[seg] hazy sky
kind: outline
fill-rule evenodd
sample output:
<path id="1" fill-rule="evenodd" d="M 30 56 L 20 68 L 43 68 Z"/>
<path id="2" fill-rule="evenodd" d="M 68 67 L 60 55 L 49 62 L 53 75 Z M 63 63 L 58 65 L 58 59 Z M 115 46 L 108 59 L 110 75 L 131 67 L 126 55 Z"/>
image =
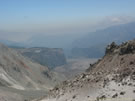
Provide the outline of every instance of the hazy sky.
<path id="1" fill-rule="evenodd" d="M 101 26 L 106 26 L 117 23 L 126 23 L 126 22 L 134 20 L 135 10 L 135 0 L 0 0 L 0 35 L 1 35 L 0 39 L 5 39 L 17 41 L 21 41 L 29 39 L 33 35 L 41 33 L 46 35 L 55 34 L 55 35 L 60 34 L 79 33 L 83 33 L 91 31 Z"/>

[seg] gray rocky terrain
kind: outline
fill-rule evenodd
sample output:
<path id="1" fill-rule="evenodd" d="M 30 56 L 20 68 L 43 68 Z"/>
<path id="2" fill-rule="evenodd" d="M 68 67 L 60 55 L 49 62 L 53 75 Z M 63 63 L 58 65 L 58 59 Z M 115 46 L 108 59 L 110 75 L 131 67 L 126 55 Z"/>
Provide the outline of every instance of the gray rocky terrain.
<path id="1" fill-rule="evenodd" d="M 78 59 L 74 58 L 75 59 L 71 58 L 73 59 L 67 59 L 67 64 L 60 66 L 57 67 L 52 70 L 54 71 L 61 74 L 65 75 L 66 79 L 69 79 L 79 74 L 84 72 L 90 65 L 91 64 L 95 63 L 98 59 L 94 58 L 93 59 L 85 58 L 76 58 Z"/>
<path id="2" fill-rule="evenodd" d="M 133 40 L 120 44 L 122 45 L 117 45 L 113 42 L 112 44 L 108 45 L 106 49 L 106 53 L 104 57 L 96 62 L 95 64 L 91 64 L 91 67 L 90 67 L 83 73 L 77 76 L 71 80 L 64 81 L 62 84 L 58 85 L 53 89 L 51 89 L 49 94 L 48 95 L 48 96 L 40 98 L 41 99 L 36 99 L 33 101 L 135 101 L 135 40 Z"/>
<path id="3" fill-rule="evenodd" d="M 20 53 L 13 49 L 9 48 L 6 46 L 2 44 L 0 44 L 0 101 L 22 101 L 27 100 L 24 98 L 32 99 L 40 96 L 44 93 L 45 93 L 51 88 L 61 81 L 62 79 L 62 75 L 61 77 L 58 73 L 50 71 L 47 67 L 31 61 L 31 60 L 21 55 Z"/>

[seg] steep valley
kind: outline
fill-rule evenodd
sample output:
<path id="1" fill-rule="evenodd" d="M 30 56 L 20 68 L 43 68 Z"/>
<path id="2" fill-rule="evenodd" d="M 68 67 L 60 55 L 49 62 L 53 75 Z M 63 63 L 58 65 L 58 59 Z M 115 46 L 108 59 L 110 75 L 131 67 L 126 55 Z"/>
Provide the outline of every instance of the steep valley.
<path id="1" fill-rule="evenodd" d="M 2 44 L 0 44 L 0 101 L 23 101 L 25 98 L 25 101 L 28 99 L 29 100 L 37 97 L 42 95 L 43 94 L 42 92 L 46 93 L 50 88 L 52 88 L 58 83 L 64 79 L 64 76 L 61 75 L 55 72 L 49 70 L 48 67 L 41 65 L 37 63 L 33 62 L 29 59 L 23 56 L 17 51 L 6 46 Z M 8 96 L 9 95 L 11 96 Z"/>
<path id="2" fill-rule="evenodd" d="M 25 48 L 19 48 L 15 47 L 17 48 L 13 47 L 15 48 L 11 47 L 21 53 L 23 56 L 27 57 L 33 61 L 34 62 L 36 62 L 42 65 L 47 66 L 51 69 L 56 67 L 59 66 L 64 65 L 68 62 L 66 62 L 66 57 L 65 57 L 63 49 L 59 48 L 49 48 L 41 47 Z"/>
<path id="3" fill-rule="evenodd" d="M 0 101 L 135 101 L 135 0 L 0 0 Z"/>
<path id="4" fill-rule="evenodd" d="M 67 59 L 67 64 L 60 66 L 50 70 L 47 66 L 40 65 L 36 62 L 30 60 L 28 57 L 22 56 L 19 51 L 17 51 L 2 44 L 0 44 L 0 101 L 115 101 L 119 100 L 128 101 L 134 101 L 135 99 L 135 44 L 135 40 L 131 40 L 118 45 L 114 41 L 106 47 L 105 55 L 100 59 L 88 59 L 84 58 L 76 59 Z"/>

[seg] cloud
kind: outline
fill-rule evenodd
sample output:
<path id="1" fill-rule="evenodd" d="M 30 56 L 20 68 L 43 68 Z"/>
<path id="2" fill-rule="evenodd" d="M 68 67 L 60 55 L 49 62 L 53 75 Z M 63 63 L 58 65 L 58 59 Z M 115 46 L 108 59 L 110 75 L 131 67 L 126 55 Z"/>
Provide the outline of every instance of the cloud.
<path id="1" fill-rule="evenodd" d="M 116 17 L 115 17 L 111 19 L 113 21 L 111 22 L 117 23 L 121 22 L 121 19 Z"/>
<path id="2" fill-rule="evenodd" d="M 135 21 L 135 17 L 131 16 L 105 16 L 107 17 L 103 17 L 102 20 L 101 20 L 95 25 L 96 29 L 104 28 L 115 25 L 128 23 L 134 21 Z"/>

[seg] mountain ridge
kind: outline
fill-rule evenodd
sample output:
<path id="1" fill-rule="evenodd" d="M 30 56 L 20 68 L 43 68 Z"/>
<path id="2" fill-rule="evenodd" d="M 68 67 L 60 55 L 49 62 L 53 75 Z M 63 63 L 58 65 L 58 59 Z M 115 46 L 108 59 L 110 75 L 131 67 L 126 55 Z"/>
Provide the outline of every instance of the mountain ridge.
<path id="1" fill-rule="evenodd" d="M 104 56 L 104 57 L 94 64 L 89 65 L 92 66 L 86 70 L 88 71 L 77 76 L 71 80 L 64 81 L 61 85 L 56 86 L 55 88 L 50 91 L 50 95 L 48 95 L 48 97 L 43 98 L 40 100 L 34 100 L 37 101 L 84 101 L 88 101 L 92 100 L 97 101 L 109 101 L 107 100 L 113 101 L 118 99 L 122 99 L 126 100 L 127 97 L 130 101 L 133 101 L 135 98 L 134 94 L 135 94 L 134 90 L 135 86 L 135 40 L 133 40 L 120 44 L 122 45 L 117 45 L 113 42 L 112 44 L 108 45 L 106 49 L 106 53 Z"/>
<path id="2" fill-rule="evenodd" d="M 39 64 L 33 62 L 23 56 L 18 52 L 10 48 L 9 48 L 2 44 L 0 44 L 0 76 L 1 74 L 0 78 L 3 82 L 0 82 L 2 86 L 3 85 L 4 80 L 7 85 L 4 86 L 6 86 L 14 88 L 23 90 L 28 89 L 33 89 L 33 88 L 38 90 L 39 89 L 43 89 L 41 88 L 47 89 L 48 87 L 52 87 L 52 85 L 54 85 L 55 80 L 56 80 L 54 76 L 58 77 L 46 67 Z"/>
<path id="3" fill-rule="evenodd" d="M 75 57 L 90 57 L 88 58 L 95 57 L 100 57 L 104 56 L 105 47 L 110 43 L 114 41 L 115 42 L 118 44 L 120 44 L 120 43 L 125 41 L 132 40 L 134 37 L 135 39 L 135 31 L 134 26 L 135 28 L 135 22 L 130 22 L 130 23 L 118 25 L 113 26 L 100 30 L 94 31 L 96 32 L 91 32 L 83 37 L 77 40 L 72 43 L 72 48 L 71 52 L 74 58 Z"/>

